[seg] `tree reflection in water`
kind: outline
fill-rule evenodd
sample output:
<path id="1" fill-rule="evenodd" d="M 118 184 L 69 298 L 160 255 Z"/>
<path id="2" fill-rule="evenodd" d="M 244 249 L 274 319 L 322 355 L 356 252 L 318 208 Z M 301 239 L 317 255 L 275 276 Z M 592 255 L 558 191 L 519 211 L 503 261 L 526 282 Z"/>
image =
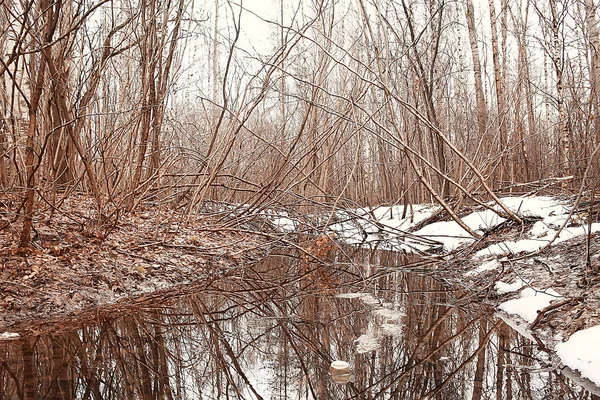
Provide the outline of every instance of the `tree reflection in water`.
<path id="1" fill-rule="evenodd" d="M 400 254 L 382 252 L 352 254 L 355 263 L 333 262 L 328 264 L 311 262 L 302 257 L 274 256 L 255 266 L 247 266 L 211 283 L 192 294 L 173 299 L 165 304 L 148 305 L 111 320 L 83 327 L 62 326 L 53 333 L 5 343 L 0 347 L 0 399 L 338 399 L 597 399 L 593 395 L 550 368 L 548 355 L 477 305 L 469 303 L 470 293 L 452 291 L 425 274 L 401 271 L 395 267 L 408 261 Z M 328 368 L 332 360 L 349 361 L 352 379 L 346 384 L 335 384 L 329 377 Z M 374 350 L 357 353 L 356 338 L 366 337 Z M 368 293 L 362 297 L 348 293 Z M 332 260 L 339 256 L 329 251 Z"/>

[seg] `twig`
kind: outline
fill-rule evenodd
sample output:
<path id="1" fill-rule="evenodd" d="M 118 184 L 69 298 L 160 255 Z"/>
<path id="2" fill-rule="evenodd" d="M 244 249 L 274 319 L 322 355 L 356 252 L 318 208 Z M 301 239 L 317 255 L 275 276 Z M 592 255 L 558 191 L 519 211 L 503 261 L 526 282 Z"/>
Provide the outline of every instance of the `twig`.
<path id="1" fill-rule="evenodd" d="M 531 329 L 535 328 L 538 325 L 545 315 L 548 312 L 556 309 L 568 304 L 575 302 L 579 302 L 583 301 L 583 297 L 574 297 L 557 302 L 550 305 L 540 310 L 538 310 L 538 314 L 535 320 L 531 323 L 530 328 Z"/>

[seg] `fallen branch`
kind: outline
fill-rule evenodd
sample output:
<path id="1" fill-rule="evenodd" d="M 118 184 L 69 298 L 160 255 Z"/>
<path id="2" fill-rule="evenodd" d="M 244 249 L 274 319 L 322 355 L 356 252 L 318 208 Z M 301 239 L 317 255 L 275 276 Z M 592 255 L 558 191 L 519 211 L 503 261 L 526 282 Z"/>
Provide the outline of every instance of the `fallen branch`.
<path id="1" fill-rule="evenodd" d="M 546 314 L 551 311 L 559 308 L 565 305 L 583 301 L 583 297 L 575 297 L 573 298 L 569 298 L 552 304 L 538 311 L 538 315 L 535 320 L 531 323 L 530 328 L 531 329 L 535 328 L 541 321 Z"/>

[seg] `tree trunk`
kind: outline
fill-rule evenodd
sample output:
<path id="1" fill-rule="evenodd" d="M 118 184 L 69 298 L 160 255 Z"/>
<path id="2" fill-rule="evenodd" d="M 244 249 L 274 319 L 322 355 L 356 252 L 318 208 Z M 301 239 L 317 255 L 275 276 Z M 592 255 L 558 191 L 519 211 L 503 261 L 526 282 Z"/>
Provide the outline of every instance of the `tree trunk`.
<path id="1" fill-rule="evenodd" d="M 33 53 L 29 64 L 31 69 L 30 76 L 31 93 L 28 108 L 28 114 L 29 120 L 26 138 L 26 173 L 27 175 L 24 219 L 19 241 L 19 245 L 22 249 L 28 247 L 31 237 L 31 233 L 34 209 L 35 187 L 35 175 L 36 171 L 35 160 L 35 149 L 37 129 L 37 113 L 44 85 L 46 70 L 46 63 L 42 54 Z M 48 4 L 48 0 L 42 0 L 39 4 L 43 20 L 43 31 L 41 35 L 43 46 L 51 43 L 57 25 L 56 10 L 60 10 L 60 1 L 55 3 L 54 7 Z"/>
<path id="2" fill-rule="evenodd" d="M 474 74 L 476 102 L 477 106 L 478 128 L 480 139 L 486 137 L 488 115 L 487 111 L 487 107 L 485 99 L 481 74 L 481 69 L 475 24 L 474 13 L 473 0 L 466 0 L 466 4 L 465 13 L 467 21 L 467 25 L 471 50 Z"/>
<path id="3" fill-rule="evenodd" d="M 563 56 L 562 58 L 563 47 L 560 38 L 560 30 L 556 0 L 549 0 L 551 15 L 552 52 L 551 55 L 556 77 L 556 99 L 558 119 L 557 130 L 558 128 L 559 154 L 559 167 L 562 174 L 568 176 L 571 172 L 571 139 L 566 110 L 564 102 L 563 63 Z M 564 181 L 563 188 L 564 188 L 568 181 Z"/>
<path id="4" fill-rule="evenodd" d="M 491 32 L 491 43 L 496 97 L 497 105 L 498 125 L 500 160 L 500 166 L 498 180 L 498 184 L 501 186 L 506 174 L 507 160 L 506 161 L 507 141 L 506 114 L 505 95 L 505 82 L 501 72 L 500 55 L 499 50 L 495 6 L 494 0 L 488 0 Z"/>
<path id="5" fill-rule="evenodd" d="M 588 46 L 590 54 L 590 91 L 591 103 L 593 107 L 594 133 L 596 143 L 600 143 L 600 36 L 596 18 L 596 7 L 593 0 L 585 0 L 586 16 L 586 24 L 588 32 L 589 41 Z"/>

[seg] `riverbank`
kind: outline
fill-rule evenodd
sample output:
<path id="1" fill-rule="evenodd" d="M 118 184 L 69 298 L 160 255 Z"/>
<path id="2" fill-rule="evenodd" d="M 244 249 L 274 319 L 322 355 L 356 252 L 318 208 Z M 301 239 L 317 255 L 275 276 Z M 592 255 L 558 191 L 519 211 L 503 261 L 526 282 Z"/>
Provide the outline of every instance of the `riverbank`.
<path id="1" fill-rule="evenodd" d="M 511 257 L 466 258 L 463 262 L 452 262 L 453 269 L 460 265 L 460 272 L 453 275 L 454 282 L 472 291 L 479 300 L 495 308 L 498 315 L 523 335 L 530 338 L 540 346 L 556 354 L 555 361 L 557 368 L 568 367 L 600 388 L 600 353 L 597 348 L 597 341 L 600 336 L 600 254 L 600 239 L 596 234 L 588 237 L 581 236 L 534 254 L 526 253 Z"/>
<path id="2" fill-rule="evenodd" d="M 72 316 L 82 311 L 153 293 L 177 292 L 174 288 L 198 281 L 210 281 L 238 266 L 255 262 L 266 254 L 267 241 L 264 236 L 234 229 L 219 228 L 214 218 L 204 216 L 190 217 L 173 211 L 151 207 L 141 207 L 135 212 L 122 216 L 114 226 L 96 226 L 89 224 L 92 207 L 88 199 L 78 197 L 69 199 L 62 207 L 63 213 L 50 216 L 51 210 L 36 213 L 35 229 L 30 249 L 24 251 L 14 246 L 18 226 L 0 230 L 0 257 L 2 264 L 0 275 L 0 332 L 14 332 L 51 318 Z"/>

